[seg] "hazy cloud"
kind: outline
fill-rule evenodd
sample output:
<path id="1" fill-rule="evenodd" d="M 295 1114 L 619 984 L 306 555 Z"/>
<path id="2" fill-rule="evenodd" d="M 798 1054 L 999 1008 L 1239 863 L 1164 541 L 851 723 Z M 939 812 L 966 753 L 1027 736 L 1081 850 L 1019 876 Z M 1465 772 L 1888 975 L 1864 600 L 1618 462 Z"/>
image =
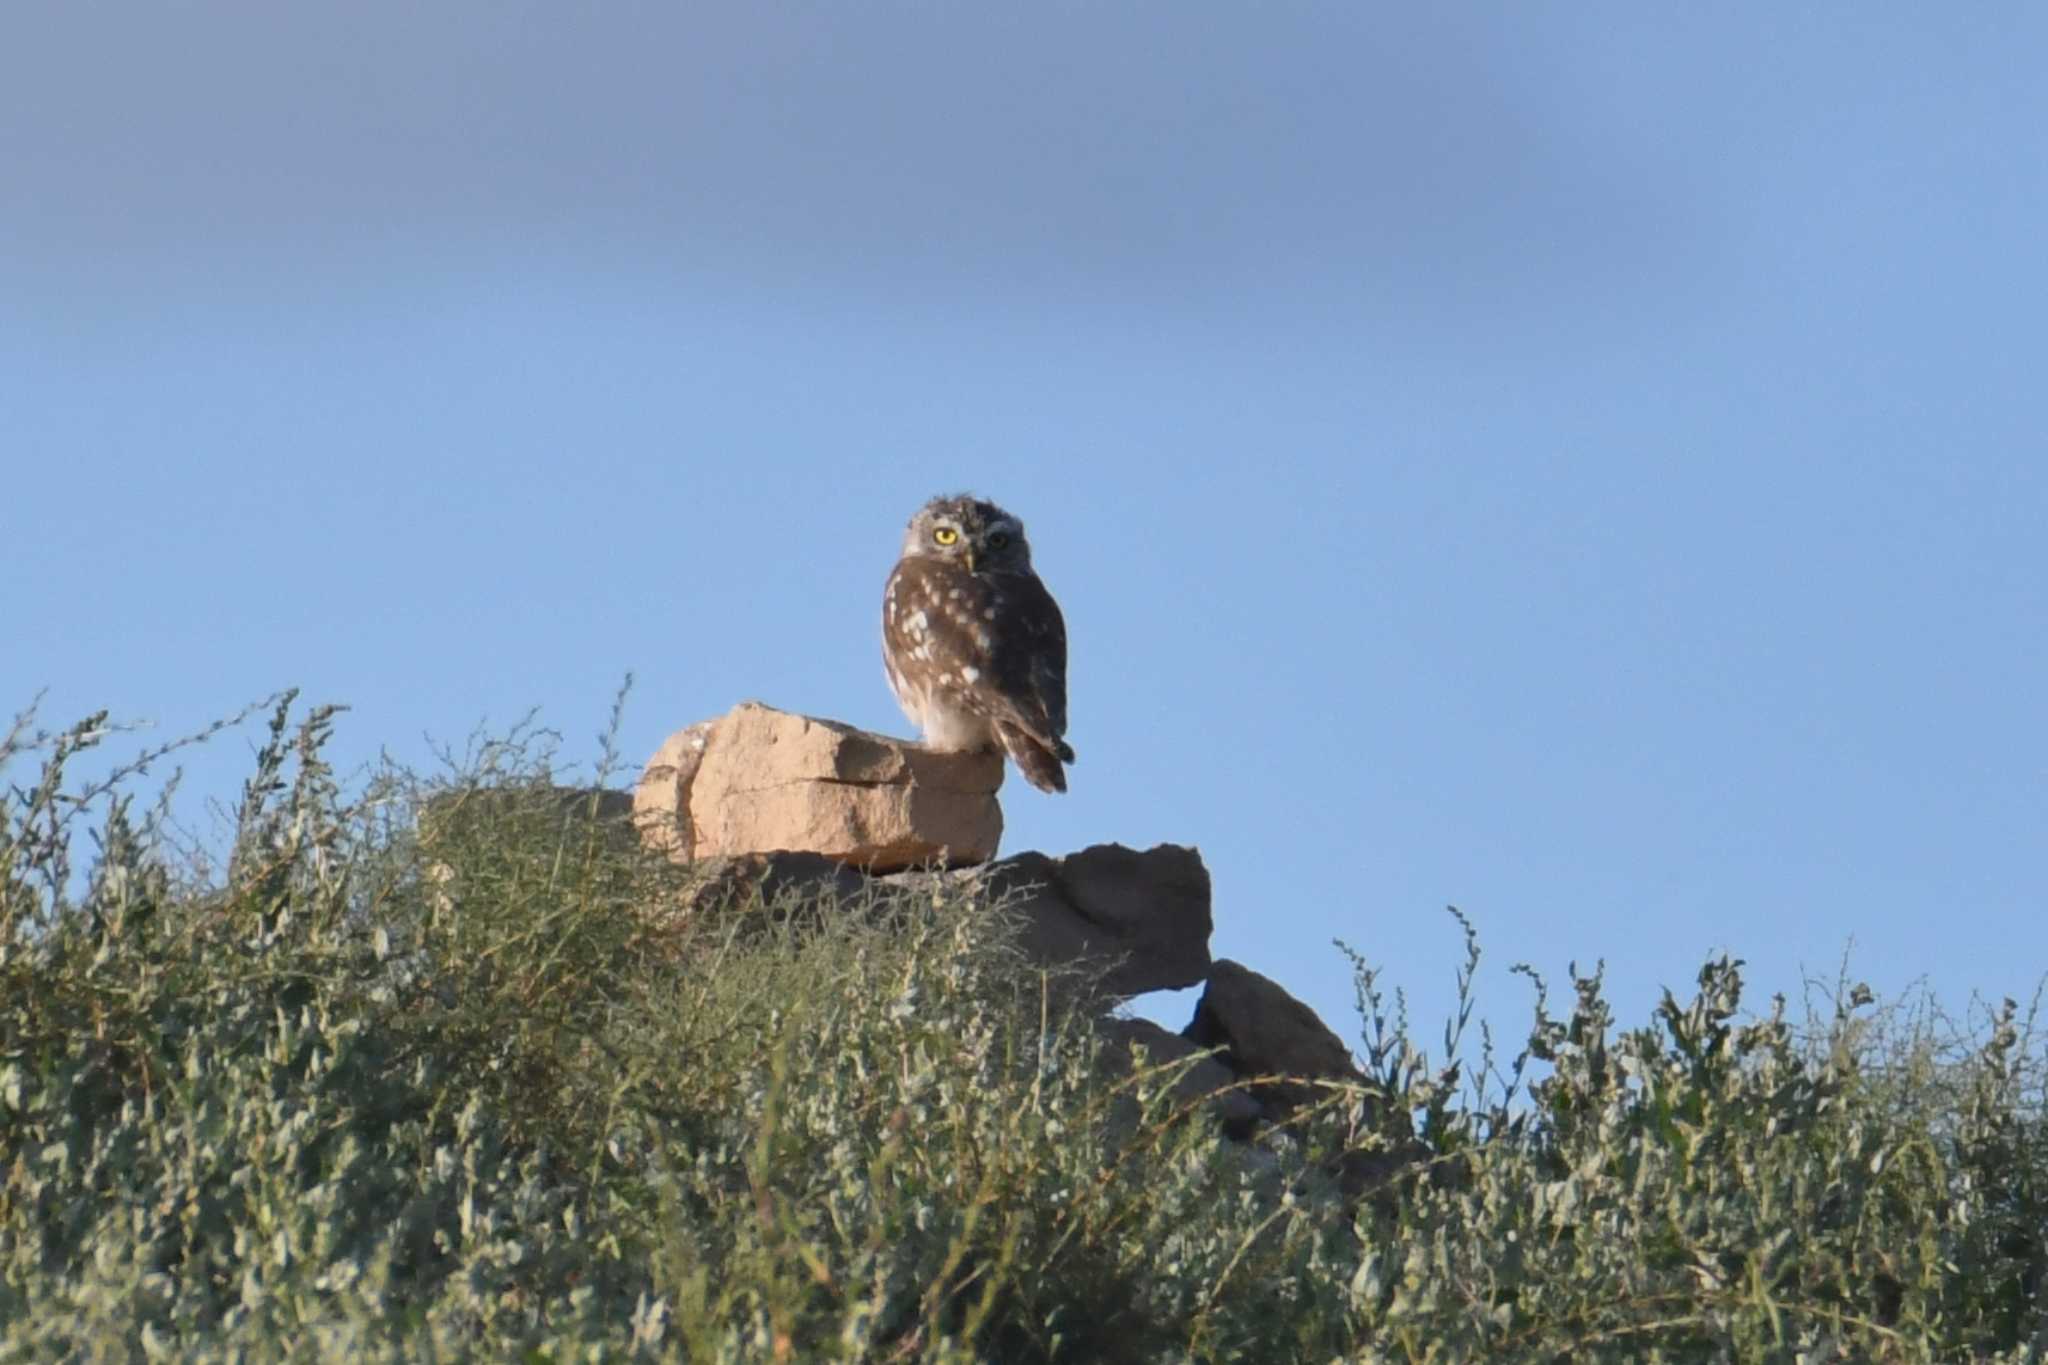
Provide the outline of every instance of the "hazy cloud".
<path id="1" fill-rule="evenodd" d="M 877 282 L 1179 291 L 1308 284 L 1338 291 L 1400 289 L 1403 276 L 1524 270 L 1536 259 L 1569 278 L 1604 273 L 1674 248 L 1684 187 L 1629 144 L 1629 134 L 1510 76 L 1509 49 L 1570 36 L 1531 22 L 1461 20 L 1426 7 L 1286 6 L 612 5 L 588 8 L 446 0 L 438 4 L 53 6 L 14 26 L 0 84 L 0 125 L 12 130 L 0 214 L 8 250 L 49 264 L 108 256 L 482 251 L 569 243 L 595 263 L 613 251 L 756 271 L 795 270 Z"/>

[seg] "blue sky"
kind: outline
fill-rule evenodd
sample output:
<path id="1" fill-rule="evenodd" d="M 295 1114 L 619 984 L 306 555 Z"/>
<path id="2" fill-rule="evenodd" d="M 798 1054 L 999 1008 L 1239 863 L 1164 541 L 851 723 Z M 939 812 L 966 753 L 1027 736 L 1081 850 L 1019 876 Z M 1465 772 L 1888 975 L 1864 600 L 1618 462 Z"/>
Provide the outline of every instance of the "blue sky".
<path id="1" fill-rule="evenodd" d="M 584 758 L 628 669 L 627 754 L 746 697 L 902 732 L 877 657 L 879 591 L 909 513 L 931 493 L 972 488 L 1022 514 L 1072 634 L 1072 794 L 1006 785 L 1007 849 L 1195 843 L 1216 881 L 1216 949 L 1281 980 L 1355 1040 L 1341 937 L 1384 966 L 1429 1036 L 1449 1005 L 1459 904 L 1483 936 L 1482 1009 L 1510 1032 L 1526 1014 L 1515 960 L 1551 976 L 1603 958 L 1625 1022 L 1723 948 L 1749 960 L 1758 997 L 1850 965 L 1880 988 L 2027 996 L 2048 968 L 2048 466 L 2042 375 L 2048 356 L 2048 20 L 2037 6 L 1527 5 L 1476 11 L 1329 5 L 396 5 L 39 7 L 0 47 L 0 456 L 6 463 L 0 707 L 47 687 L 50 723 L 104 706 L 171 736 L 284 685 L 349 705 L 337 752 L 407 757 L 536 708 Z M 188 804 L 233 797 L 252 742 L 234 735 L 186 759 Z"/>

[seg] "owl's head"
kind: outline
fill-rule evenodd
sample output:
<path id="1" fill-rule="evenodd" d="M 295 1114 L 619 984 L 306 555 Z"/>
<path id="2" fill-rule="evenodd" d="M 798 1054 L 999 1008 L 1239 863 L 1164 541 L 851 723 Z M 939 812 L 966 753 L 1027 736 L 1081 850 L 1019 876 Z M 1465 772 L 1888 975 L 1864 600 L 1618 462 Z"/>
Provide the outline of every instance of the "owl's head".
<path id="1" fill-rule="evenodd" d="M 927 557 L 954 561 L 969 572 L 1026 573 L 1031 571 L 1030 552 L 1022 521 L 994 504 L 966 495 L 938 497 L 921 507 L 911 520 L 903 544 L 903 557 Z"/>

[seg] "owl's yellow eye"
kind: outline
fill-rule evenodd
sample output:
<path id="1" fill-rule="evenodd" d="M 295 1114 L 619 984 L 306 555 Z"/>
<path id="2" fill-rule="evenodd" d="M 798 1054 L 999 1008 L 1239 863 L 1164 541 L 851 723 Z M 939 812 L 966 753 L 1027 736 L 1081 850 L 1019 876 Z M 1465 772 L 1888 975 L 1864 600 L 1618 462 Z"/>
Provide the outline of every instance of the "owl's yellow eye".
<path id="1" fill-rule="evenodd" d="M 939 527 L 934 530 L 933 537 L 936 543 L 943 546 L 949 546 L 957 542 L 959 535 L 958 531 L 949 527 Z"/>

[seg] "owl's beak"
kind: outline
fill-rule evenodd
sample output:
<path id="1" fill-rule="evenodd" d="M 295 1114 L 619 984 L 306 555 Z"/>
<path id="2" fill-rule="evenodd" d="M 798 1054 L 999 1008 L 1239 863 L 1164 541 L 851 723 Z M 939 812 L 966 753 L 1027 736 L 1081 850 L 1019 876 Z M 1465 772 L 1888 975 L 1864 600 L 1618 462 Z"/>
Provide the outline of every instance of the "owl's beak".
<path id="1" fill-rule="evenodd" d="M 970 549 L 964 552 L 963 556 L 967 572 L 972 573 L 975 571 L 975 556 L 973 551 Z"/>

